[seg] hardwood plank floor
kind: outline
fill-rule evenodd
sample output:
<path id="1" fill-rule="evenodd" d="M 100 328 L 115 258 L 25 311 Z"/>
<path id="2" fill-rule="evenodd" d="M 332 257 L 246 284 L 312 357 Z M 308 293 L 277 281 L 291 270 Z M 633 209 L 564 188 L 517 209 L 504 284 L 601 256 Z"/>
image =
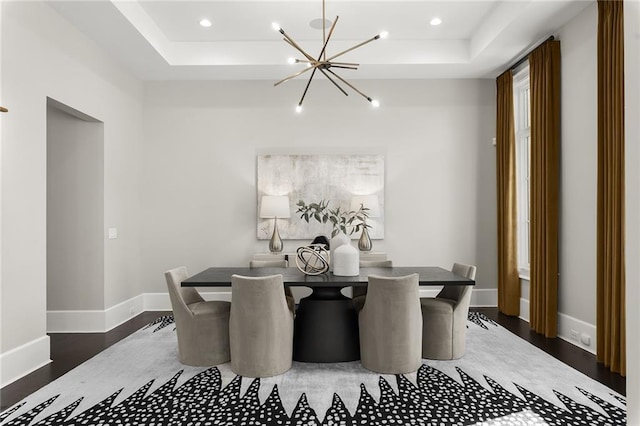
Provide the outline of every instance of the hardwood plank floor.
<path id="1" fill-rule="evenodd" d="M 52 363 L 45 366 L 0 390 L 0 412 L 5 410 L 34 392 L 115 343 L 131 334 L 160 316 L 171 312 L 155 312 L 145 312 L 106 333 L 60 333 L 50 334 Z M 597 362 L 594 355 L 561 339 L 547 339 L 531 331 L 527 323 L 517 318 L 506 316 L 498 312 L 497 308 L 472 308 L 481 312 L 515 334 L 586 375 L 604 384 L 622 395 L 626 395 L 626 379 L 618 374 L 614 374 Z"/>

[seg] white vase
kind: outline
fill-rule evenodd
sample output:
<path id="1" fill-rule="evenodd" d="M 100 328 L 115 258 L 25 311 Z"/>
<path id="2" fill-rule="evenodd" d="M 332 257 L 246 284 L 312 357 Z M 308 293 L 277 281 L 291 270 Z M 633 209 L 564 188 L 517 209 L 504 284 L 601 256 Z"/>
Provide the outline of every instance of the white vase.
<path id="1" fill-rule="evenodd" d="M 333 262 L 334 267 L 333 274 L 337 276 L 359 276 L 359 251 L 349 243 L 342 245 L 335 249 L 334 253 Z"/>
<path id="2" fill-rule="evenodd" d="M 346 244 L 350 244 L 350 239 L 345 233 L 341 231 L 333 237 L 330 241 L 330 257 L 329 261 L 330 265 L 330 271 L 333 271 L 334 257 L 335 249 L 342 245 Z"/>

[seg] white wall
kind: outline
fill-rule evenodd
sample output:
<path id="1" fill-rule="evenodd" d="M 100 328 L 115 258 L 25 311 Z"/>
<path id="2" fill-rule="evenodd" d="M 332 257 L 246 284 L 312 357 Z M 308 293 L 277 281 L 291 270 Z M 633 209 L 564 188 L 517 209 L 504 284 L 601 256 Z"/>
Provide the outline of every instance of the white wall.
<path id="1" fill-rule="evenodd" d="M 256 239 L 256 155 L 268 153 L 381 153 L 385 155 L 386 180 L 385 197 L 385 240 L 374 240 L 374 251 L 385 251 L 396 265 L 439 265 L 448 267 L 455 261 L 478 264 L 477 289 L 496 289 L 495 152 L 492 143 L 495 126 L 495 82 L 491 80 L 451 80 L 365 81 L 358 83 L 362 90 L 382 100 L 382 108 L 374 109 L 357 95 L 345 97 L 325 81 L 319 79 L 311 85 L 301 116 L 293 111 L 303 89 L 303 81 L 293 81 L 277 88 L 267 81 L 241 82 L 147 82 L 144 109 L 145 142 L 142 171 L 143 247 L 141 278 L 146 292 L 165 292 L 162 272 L 172 267 L 184 264 L 193 274 L 209 266 L 247 265 L 252 254 L 267 251 L 268 241 Z M 285 251 L 291 251 L 308 241 L 284 241 Z"/>
<path id="2" fill-rule="evenodd" d="M 0 383 L 5 384 L 16 376 L 47 362 L 49 356 L 46 329 L 46 106 L 48 96 L 104 122 L 104 206 L 104 217 L 107 225 L 119 228 L 119 239 L 105 241 L 104 309 L 141 293 L 137 269 L 140 263 L 139 242 L 138 148 L 140 135 L 142 84 L 125 72 L 90 41 L 66 22 L 46 4 L 39 2 L 2 2 L 2 102 L 11 106 L 11 113 L 3 117 L 2 138 L 2 215 L 2 289 L 0 359 L 2 366 Z"/>
<path id="3" fill-rule="evenodd" d="M 561 189 L 559 311 L 592 324 L 596 323 L 596 209 L 597 187 L 597 5 L 595 2 L 559 31 L 562 52 L 561 169 Z"/>
<path id="4" fill-rule="evenodd" d="M 627 425 L 640 425 L 640 365 L 637 361 L 640 357 L 640 336 L 638 332 L 640 296 L 640 224 L 638 220 L 640 216 L 640 119 L 640 83 L 638 77 L 640 73 L 640 2 L 634 1 L 624 1 L 625 15 L 625 129 L 626 181 L 626 230 L 626 306 L 627 356 Z"/>
<path id="5" fill-rule="evenodd" d="M 58 310 L 104 310 L 104 182 L 103 178 L 104 150 L 104 128 L 102 123 L 81 119 L 48 102 L 47 109 L 47 229 L 46 241 L 47 291 L 47 311 Z"/>

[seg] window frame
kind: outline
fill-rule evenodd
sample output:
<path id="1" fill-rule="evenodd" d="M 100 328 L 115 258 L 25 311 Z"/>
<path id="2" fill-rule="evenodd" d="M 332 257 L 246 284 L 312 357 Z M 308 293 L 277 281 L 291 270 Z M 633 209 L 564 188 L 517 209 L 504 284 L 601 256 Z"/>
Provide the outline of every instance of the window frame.
<path id="1" fill-rule="evenodd" d="M 530 148 L 530 87 L 529 66 L 528 61 L 514 73 L 513 80 L 514 114 L 515 145 L 516 151 L 516 188 L 517 210 L 517 232 L 518 270 L 520 278 L 530 280 Z"/>

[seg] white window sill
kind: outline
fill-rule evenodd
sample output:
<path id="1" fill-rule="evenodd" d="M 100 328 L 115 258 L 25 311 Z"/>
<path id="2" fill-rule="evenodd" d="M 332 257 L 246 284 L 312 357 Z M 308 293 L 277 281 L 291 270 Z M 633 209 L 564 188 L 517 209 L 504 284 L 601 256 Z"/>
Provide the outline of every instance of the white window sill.
<path id="1" fill-rule="evenodd" d="M 518 269 L 519 277 L 520 279 L 530 281 L 530 272 L 528 268 L 520 268 Z"/>

